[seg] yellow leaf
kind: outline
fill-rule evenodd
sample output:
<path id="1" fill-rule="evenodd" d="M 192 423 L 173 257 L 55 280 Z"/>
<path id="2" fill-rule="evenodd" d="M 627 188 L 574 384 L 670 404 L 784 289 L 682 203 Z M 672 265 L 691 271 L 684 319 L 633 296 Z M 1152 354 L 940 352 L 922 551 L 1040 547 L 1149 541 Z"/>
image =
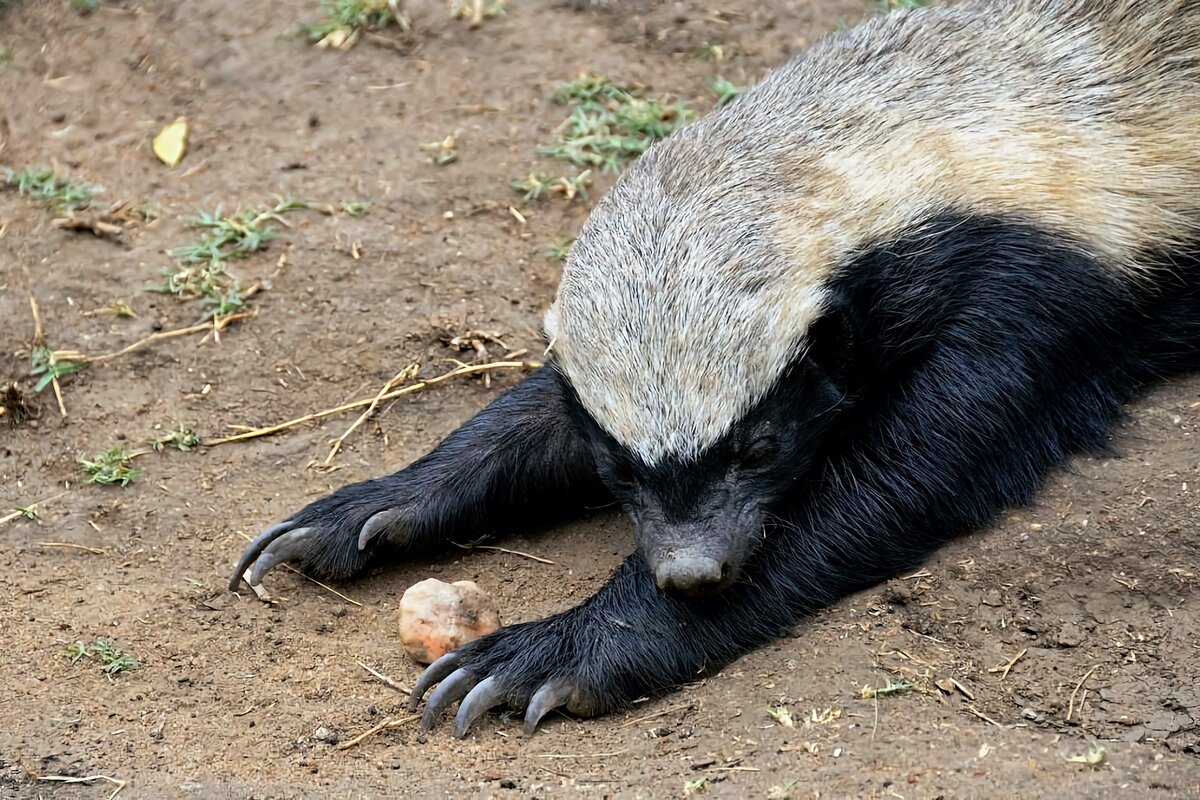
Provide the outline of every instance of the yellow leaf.
<path id="1" fill-rule="evenodd" d="M 165 165 L 172 167 L 178 165 L 186 152 L 188 135 L 188 124 L 186 118 L 180 117 L 163 128 L 153 140 L 152 147 L 155 154 Z"/>

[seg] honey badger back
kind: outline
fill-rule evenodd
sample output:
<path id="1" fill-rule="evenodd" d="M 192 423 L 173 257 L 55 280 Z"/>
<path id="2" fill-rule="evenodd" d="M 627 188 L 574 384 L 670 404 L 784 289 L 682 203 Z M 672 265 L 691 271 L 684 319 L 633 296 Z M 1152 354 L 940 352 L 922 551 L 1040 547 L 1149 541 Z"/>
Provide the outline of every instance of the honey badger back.
<path id="1" fill-rule="evenodd" d="M 251 583 L 285 559 L 317 575 L 340 577 L 359 572 L 386 552 L 407 553 L 565 515 L 614 497 L 634 520 L 638 549 L 593 598 L 547 620 L 502 629 L 432 664 L 413 690 L 414 706 L 435 682 L 422 723 L 427 727 L 459 699 L 456 736 L 497 704 L 525 710 L 528 730 L 556 705 L 593 715 L 674 686 L 772 639 L 811 610 L 916 563 L 947 537 L 977 527 L 1005 506 L 1029 501 L 1045 474 L 1077 450 L 1102 448 L 1122 405 L 1141 385 L 1200 365 L 1200 137 L 1200 2 L 1189 0 L 1025 0 L 970 3 L 888 16 L 823 43 L 782 67 L 736 102 L 650 149 L 598 205 L 580 235 L 545 323 L 555 361 L 488 406 L 428 455 L 395 475 L 345 487 L 264 532 L 245 552 L 235 575 L 252 566 Z"/>

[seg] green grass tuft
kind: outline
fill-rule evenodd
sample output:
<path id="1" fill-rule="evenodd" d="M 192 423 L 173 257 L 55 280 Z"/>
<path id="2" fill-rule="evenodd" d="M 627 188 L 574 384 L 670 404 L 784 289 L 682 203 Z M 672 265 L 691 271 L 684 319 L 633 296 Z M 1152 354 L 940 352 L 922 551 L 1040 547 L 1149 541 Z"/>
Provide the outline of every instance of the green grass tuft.
<path id="1" fill-rule="evenodd" d="M 75 664 L 84 659 L 94 662 L 99 669 L 111 678 L 119 673 L 138 669 L 141 665 L 132 655 L 117 647 L 111 640 L 102 637 L 94 640 L 92 644 L 88 645 L 81 641 L 67 647 L 67 653 Z"/>
<path id="2" fill-rule="evenodd" d="M 182 423 L 177 423 L 175 428 L 161 436 L 146 440 L 153 450 L 160 452 L 169 446 L 182 452 L 186 452 L 198 446 L 200 442 L 198 435 Z"/>
<path id="3" fill-rule="evenodd" d="M 43 390 L 55 380 L 67 375 L 84 370 L 87 366 L 81 355 L 72 351 L 58 351 L 44 345 L 37 345 L 31 349 L 31 374 L 38 379 L 33 389 L 38 392 Z"/>
<path id="4" fill-rule="evenodd" d="M 744 89 L 721 77 L 716 77 L 712 83 L 712 88 L 717 97 L 716 107 L 719 108 L 727 104 L 741 95 Z"/>
<path id="5" fill-rule="evenodd" d="M 564 125 L 558 144 L 540 148 L 539 153 L 583 167 L 599 168 L 606 172 L 617 172 L 629 161 L 643 153 L 654 142 L 671 134 L 691 117 L 691 113 L 685 102 L 644 97 L 640 88 L 619 85 L 604 76 L 586 74 L 562 87 L 551 96 L 555 102 L 570 106 L 570 114 Z"/>
<path id="6" fill-rule="evenodd" d="M 311 41 L 326 44 L 335 48 L 352 46 L 357 37 L 364 31 L 378 30 L 393 25 L 408 26 L 401 12 L 402 3 L 397 0 L 320 0 L 320 17 L 316 22 L 300 24 L 300 32 Z"/>
<path id="7" fill-rule="evenodd" d="M 131 466 L 129 461 L 135 455 L 119 446 L 114 446 L 108 450 L 99 453 L 90 460 L 80 458 L 79 461 L 85 473 L 89 476 L 87 482 L 110 485 L 119 484 L 124 487 L 140 478 L 142 473 Z"/>
<path id="8" fill-rule="evenodd" d="M 0 173 L 9 187 L 15 188 L 18 194 L 56 213 L 70 214 L 88 207 L 93 197 L 102 192 L 101 188 L 81 183 L 75 183 L 59 176 L 50 168 L 29 168 L 16 171 L 0 167 Z"/>
<path id="9" fill-rule="evenodd" d="M 184 300 L 200 300 L 207 308 L 209 317 L 227 315 L 244 309 L 246 304 L 239 283 L 227 268 L 229 261 L 245 258 L 261 250 L 278 235 L 277 224 L 284 224 L 281 215 L 290 211 L 307 208 L 307 204 L 295 200 L 281 199 L 273 206 L 263 210 L 244 210 L 227 217 L 219 207 L 213 214 L 203 213 L 187 221 L 190 227 L 200 232 L 195 242 L 168 251 L 174 262 L 174 266 L 163 269 L 164 282 L 159 291 Z"/>

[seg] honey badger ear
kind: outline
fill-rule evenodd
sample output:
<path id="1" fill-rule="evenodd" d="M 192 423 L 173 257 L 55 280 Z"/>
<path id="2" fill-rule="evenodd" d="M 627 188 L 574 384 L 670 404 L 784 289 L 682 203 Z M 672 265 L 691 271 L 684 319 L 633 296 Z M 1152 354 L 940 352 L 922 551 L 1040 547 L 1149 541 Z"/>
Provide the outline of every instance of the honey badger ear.
<path id="1" fill-rule="evenodd" d="M 834 383 L 845 388 L 848 380 L 859 361 L 861 342 L 861 326 L 850 305 L 834 300 L 828 304 L 821 316 L 810 326 L 808 334 L 809 347 L 806 357 L 821 368 Z"/>

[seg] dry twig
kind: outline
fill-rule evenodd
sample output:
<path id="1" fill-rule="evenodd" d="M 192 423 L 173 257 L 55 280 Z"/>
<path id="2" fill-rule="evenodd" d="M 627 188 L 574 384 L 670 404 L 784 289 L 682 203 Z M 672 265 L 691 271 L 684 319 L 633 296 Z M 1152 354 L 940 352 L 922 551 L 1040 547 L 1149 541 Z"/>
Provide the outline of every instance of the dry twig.
<path id="1" fill-rule="evenodd" d="M 354 746 L 360 743 L 366 739 L 384 730 L 402 726 L 420 719 L 421 715 L 416 714 L 405 717 L 393 719 L 389 719 L 382 722 L 352 739 L 337 745 L 337 750 L 344 750 Z"/>
<path id="2" fill-rule="evenodd" d="M 374 677 L 386 685 L 405 694 L 411 694 L 411 690 L 393 679 L 375 670 L 363 662 L 360 661 L 356 663 Z"/>
<path id="3" fill-rule="evenodd" d="M 37 501 L 24 508 L 18 509 L 0 518 L 0 525 L 18 518 L 27 516 L 27 514 L 40 506 L 47 504 L 70 493 L 65 491 L 45 499 Z"/>
<path id="4" fill-rule="evenodd" d="M 167 331 L 157 332 L 133 343 L 118 351 L 98 356 L 86 358 L 89 363 L 103 363 L 143 348 L 158 341 L 198 333 L 211 333 L 217 335 L 232 323 L 239 320 L 255 316 L 257 310 L 249 310 L 222 316 L 215 316 L 205 322 L 189 327 Z"/>
<path id="5" fill-rule="evenodd" d="M 993 673 L 1000 672 L 1002 681 L 1006 678 L 1013 667 L 1028 651 L 1027 648 L 1018 652 L 1007 664 L 1002 667 L 989 668 L 989 672 Z"/>
<path id="6" fill-rule="evenodd" d="M 519 556 L 545 564 L 553 565 L 557 562 L 534 555 L 497 546 L 473 544 L 464 544 L 453 542 L 451 543 L 462 549 L 470 550 L 477 549 L 495 551 Z"/>
<path id="7" fill-rule="evenodd" d="M 692 705 L 690 702 L 668 707 L 634 719 L 622 723 L 620 727 L 623 728 L 629 727 L 663 716 L 679 711 L 685 711 L 691 709 Z"/>
<path id="8" fill-rule="evenodd" d="M 459 367 L 446 373 L 387 393 L 376 398 L 355 401 L 274 425 L 250 430 L 231 436 L 202 441 L 202 445 L 210 447 L 274 434 L 302 424 L 421 391 L 451 378 L 498 369 L 534 369 L 543 365 L 539 362 L 523 361 L 503 361 L 484 364 Z"/>
<path id="9" fill-rule="evenodd" d="M 126 785 L 126 781 L 117 779 L 103 775 L 96 775 L 84 777 L 53 775 L 47 776 L 39 776 L 38 781 L 49 781 L 74 784 L 79 783 L 92 783 L 98 781 L 106 781 L 115 785 L 116 787 L 113 792 L 109 795 L 108 800 L 113 800 L 122 790 Z"/>
<path id="10" fill-rule="evenodd" d="M 1069 699 L 1068 713 L 1066 719 L 1067 723 L 1071 721 L 1075 708 L 1075 700 L 1080 690 L 1084 684 L 1096 671 L 1100 665 L 1096 665 L 1086 672 L 1076 685 Z"/>
<path id="11" fill-rule="evenodd" d="M 30 295 L 29 300 L 34 323 L 34 332 L 33 347 L 45 346 L 43 333 L 38 304 L 34 296 Z M 51 383 L 60 411 L 60 415 L 65 418 L 67 415 L 60 385 L 57 376 L 51 377 Z"/>
<path id="12" fill-rule="evenodd" d="M 404 368 L 383 385 L 371 403 L 345 432 L 335 440 L 329 453 L 324 462 L 324 466 L 329 466 L 340 449 L 345 439 L 374 413 L 384 395 L 393 390 L 396 385 L 412 378 L 419 372 L 419 364 L 410 364 Z"/>
<path id="13" fill-rule="evenodd" d="M 103 555 L 105 550 L 73 543 L 49 541 L 42 541 L 35 543 L 42 547 L 56 547 L 81 550 L 92 554 Z"/>

